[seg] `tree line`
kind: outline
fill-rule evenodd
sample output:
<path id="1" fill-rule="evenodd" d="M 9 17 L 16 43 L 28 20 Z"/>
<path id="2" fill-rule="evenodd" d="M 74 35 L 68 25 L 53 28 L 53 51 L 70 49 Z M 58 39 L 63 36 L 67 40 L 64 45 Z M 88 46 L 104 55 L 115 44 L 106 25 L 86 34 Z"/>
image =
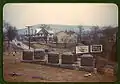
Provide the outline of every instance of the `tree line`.
<path id="1" fill-rule="evenodd" d="M 78 27 L 80 31 L 79 30 L 78 38 L 78 42 L 80 42 L 87 45 L 99 44 L 97 45 L 102 44 L 103 46 L 103 51 L 102 56 L 108 59 L 111 58 L 117 59 L 116 58 L 116 46 L 115 48 L 116 44 L 116 40 L 117 36 L 116 36 L 118 29 L 118 27 L 107 26 L 105 27 L 100 28 L 99 26 L 93 26 L 90 31 L 82 31 L 85 30 L 81 27 L 83 26 L 80 26 Z M 86 35 L 82 35 L 82 33 L 83 33 L 86 32 Z"/>
<path id="2" fill-rule="evenodd" d="M 11 41 L 17 37 L 18 33 L 16 27 L 12 25 L 8 22 L 7 23 L 4 19 L 3 24 L 3 41 L 8 41 L 8 49 L 10 45 L 10 41 Z"/>

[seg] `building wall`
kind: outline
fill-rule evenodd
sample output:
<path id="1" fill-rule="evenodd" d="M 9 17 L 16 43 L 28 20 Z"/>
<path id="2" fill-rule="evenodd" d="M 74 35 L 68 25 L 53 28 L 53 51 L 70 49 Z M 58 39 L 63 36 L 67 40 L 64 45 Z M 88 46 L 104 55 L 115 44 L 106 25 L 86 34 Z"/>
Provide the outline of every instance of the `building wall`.
<path id="1" fill-rule="evenodd" d="M 70 35 L 64 32 L 60 32 L 56 34 L 56 35 L 58 39 L 58 43 L 65 43 L 63 42 L 69 43 L 73 43 L 77 42 L 77 35 L 74 34 Z M 67 39 L 66 41 L 64 40 Z"/>
<path id="2" fill-rule="evenodd" d="M 60 32 L 56 34 L 56 35 L 58 39 L 58 43 L 63 43 L 62 38 L 67 35 L 65 32 Z"/>

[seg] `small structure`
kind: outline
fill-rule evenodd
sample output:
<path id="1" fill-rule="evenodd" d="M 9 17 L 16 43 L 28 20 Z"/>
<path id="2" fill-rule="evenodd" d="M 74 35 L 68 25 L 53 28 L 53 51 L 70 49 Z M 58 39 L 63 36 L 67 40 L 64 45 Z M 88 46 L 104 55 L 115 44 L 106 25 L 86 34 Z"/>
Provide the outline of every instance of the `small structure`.
<path id="1" fill-rule="evenodd" d="M 34 60 L 34 50 L 32 49 L 26 49 L 28 50 L 23 50 L 22 61 L 30 61 Z"/>
<path id="2" fill-rule="evenodd" d="M 45 50 L 43 49 L 35 49 L 34 52 L 34 59 L 38 59 L 43 60 L 45 59 Z"/>
<path id="3" fill-rule="evenodd" d="M 55 52 L 48 52 L 48 63 L 52 63 L 57 64 L 59 63 L 59 53 Z"/>

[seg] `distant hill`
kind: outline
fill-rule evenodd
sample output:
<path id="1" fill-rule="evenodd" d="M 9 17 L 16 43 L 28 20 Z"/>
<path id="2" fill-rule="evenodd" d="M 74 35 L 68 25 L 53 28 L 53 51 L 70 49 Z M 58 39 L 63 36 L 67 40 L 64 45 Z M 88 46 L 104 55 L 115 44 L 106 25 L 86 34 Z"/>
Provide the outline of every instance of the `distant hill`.
<path id="1" fill-rule="evenodd" d="M 70 31 L 70 30 L 75 32 L 78 33 L 79 32 L 78 25 L 60 25 L 54 24 L 56 25 L 52 24 L 47 24 L 45 25 L 50 25 L 51 30 L 56 33 L 60 31 Z M 27 30 L 28 32 L 28 29 L 27 28 L 23 28 L 18 30 L 18 34 L 22 34 L 22 35 L 26 33 Z M 31 29 L 33 29 L 33 33 L 36 31 L 34 30 L 40 28 L 41 24 L 38 24 L 31 27 Z M 84 31 L 88 31 L 93 27 L 91 26 L 82 26 L 83 29 L 84 27 Z M 32 35 L 32 31 L 30 32 Z"/>

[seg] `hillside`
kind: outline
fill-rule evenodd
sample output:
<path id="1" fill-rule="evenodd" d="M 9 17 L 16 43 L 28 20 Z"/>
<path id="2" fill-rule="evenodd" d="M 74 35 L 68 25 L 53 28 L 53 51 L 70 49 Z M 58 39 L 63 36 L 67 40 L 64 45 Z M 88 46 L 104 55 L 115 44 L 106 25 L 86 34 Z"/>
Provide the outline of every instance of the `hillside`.
<path id="1" fill-rule="evenodd" d="M 71 30 L 77 33 L 78 33 L 79 29 L 78 30 L 78 25 L 51 25 L 50 23 L 50 26 L 51 30 L 55 32 L 55 33 L 61 31 L 66 31 L 64 30 L 70 31 Z M 29 30 L 26 28 L 21 28 L 23 29 L 19 29 L 18 32 L 19 34 L 23 34 L 27 31 Z M 39 25 L 35 25 L 30 28 L 33 29 L 33 33 L 36 31 L 34 30 L 40 28 L 40 25 L 42 24 L 37 24 Z M 89 29 L 93 26 L 83 26 L 84 31 L 89 30 L 91 30 Z M 31 31 L 30 33 L 32 33 Z M 48 23 L 48 25 L 49 25 L 49 24 Z"/>

